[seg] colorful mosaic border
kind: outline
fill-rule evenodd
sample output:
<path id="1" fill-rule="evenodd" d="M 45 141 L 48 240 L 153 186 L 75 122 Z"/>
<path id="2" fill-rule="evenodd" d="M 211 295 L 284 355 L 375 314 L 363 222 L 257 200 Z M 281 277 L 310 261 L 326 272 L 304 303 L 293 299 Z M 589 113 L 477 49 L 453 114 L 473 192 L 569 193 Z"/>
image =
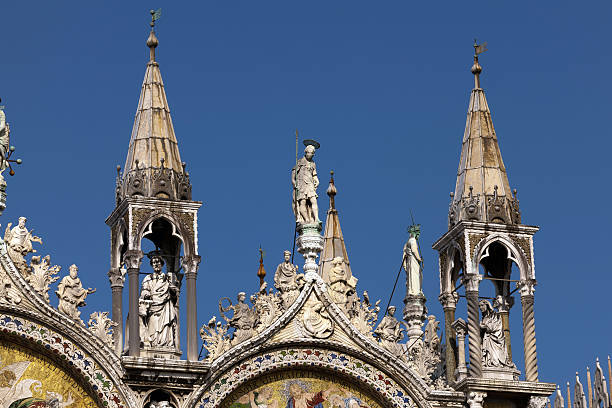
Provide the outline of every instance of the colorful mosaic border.
<path id="1" fill-rule="evenodd" d="M 391 405 L 397 407 L 419 407 L 412 398 L 391 378 L 375 367 L 350 355 L 335 351 L 311 348 L 283 348 L 252 357 L 229 370 L 208 386 L 196 405 L 200 408 L 207 408 L 218 407 L 222 401 L 241 385 L 271 371 L 292 367 L 309 368 L 324 368 L 340 372 L 360 382 L 367 384 L 387 401 Z"/>
<path id="2" fill-rule="evenodd" d="M 52 331 L 48 328 L 23 318 L 19 318 L 5 314 L 0 314 L 0 331 L 14 335 L 33 342 L 49 350 L 50 355 L 55 354 L 73 368 L 91 387 L 105 408 L 125 408 L 126 406 L 113 382 L 92 358 L 87 355 L 84 351 L 62 335 Z"/>

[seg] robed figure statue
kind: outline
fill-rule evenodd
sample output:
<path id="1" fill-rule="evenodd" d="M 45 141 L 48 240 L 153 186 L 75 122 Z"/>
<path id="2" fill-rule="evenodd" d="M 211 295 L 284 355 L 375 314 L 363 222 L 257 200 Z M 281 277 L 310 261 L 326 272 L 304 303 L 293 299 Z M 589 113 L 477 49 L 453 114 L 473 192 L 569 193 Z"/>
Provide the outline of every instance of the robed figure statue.
<path id="1" fill-rule="evenodd" d="M 409 295 L 422 295 L 422 259 L 419 252 L 418 239 L 420 235 L 420 225 L 413 225 L 408 229 L 410 236 L 404 247 L 404 253 L 403 266 L 407 274 L 406 285 L 407 283 L 406 294 Z"/>
<path id="2" fill-rule="evenodd" d="M 162 269 L 164 264 L 163 258 L 158 255 L 153 255 L 149 261 L 154 271 L 143 279 L 140 297 L 140 305 L 139 312 L 141 320 L 141 324 L 145 324 L 140 330 L 143 343 L 151 347 L 177 347 L 177 308 L 179 291 L 177 286 L 174 285 L 167 273 L 163 273 Z"/>
<path id="3" fill-rule="evenodd" d="M 319 144 L 317 142 L 308 140 L 303 142 L 307 144 L 304 152 L 304 156 L 297 161 L 296 166 L 292 170 L 293 198 L 293 208 L 296 218 L 296 222 L 303 224 L 308 224 L 319 223 L 318 207 L 316 190 L 319 184 L 319 180 L 317 176 L 316 165 L 313 160 L 315 151 Z"/>

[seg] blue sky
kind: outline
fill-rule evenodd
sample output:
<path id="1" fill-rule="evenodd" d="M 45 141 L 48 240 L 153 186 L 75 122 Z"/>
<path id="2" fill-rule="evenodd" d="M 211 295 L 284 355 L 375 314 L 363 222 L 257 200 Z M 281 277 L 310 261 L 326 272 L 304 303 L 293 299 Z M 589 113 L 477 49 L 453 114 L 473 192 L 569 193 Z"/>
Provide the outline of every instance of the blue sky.
<path id="1" fill-rule="evenodd" d="M 216 313 L 218 297 L 256 291 L 259 244 L 266 250 L 265 265 L 270 279 L 284 249 L 291 248 L 293 228 L 289 174 L 294 158 L 294 130 L 321 143 L 316 159 L 323 186 L 320 193 L 322 212 L 328 208 L 324 192 L 330 170 L 336 171 L 337 205 L 354 275 L 359 278 L 358 289 L 387 302 L 399 264 L 411 210 L 422 227 L 422 251 L 425 258 L 425 290 L 430 311 L 440 317 L 437 255 L 430 245 L 446 231 L 449 191 L 453 190 L 472 79 L 473 37 L 489 42 L 489 51 L 482 56 L 482 79 L 512 187 L 518 189 L 524 223 L 542 227 L 535 238 L 536 279 L 536 333 L 541 380 L 563 383 L 608 353 L 612 331 L 609 296 L 612 279 L 609 258 L 611 220 L 609 100 L 611 92 L 610 2 L 480 2 L 477 7 L 468 2 L 338 1 L 329 2 L 243 1 L 157 2 L 3 2 L 1 13 L 0 97 L 12 130 L 12 141 L 24 163 L 8 181 L 8 208 L 0 219 L 2 227 L 24 214 L 45 244 L 38 249 L 66 272 L 70 264 L 77 263 L 84 285 L 98 288 L 81 315 L 111 308 L 108 278 L 110 233 L 104 221 L 114 207 L 115 166 L 124 162 L 148 53 L 146 46 L 150 8 L 164 9 L 156 31 L 160 42 L 157 52 L 183 160 L 188 163 L 194 198 L 203 202 L 199 217 L 201 265 L 198 280 L 198 319 L 201 325 Z M 523 371 L 519 298 L 511 312 L 513 349 L 519 368 Z M 401 289 L 392 301 L 401 306 Z"/>

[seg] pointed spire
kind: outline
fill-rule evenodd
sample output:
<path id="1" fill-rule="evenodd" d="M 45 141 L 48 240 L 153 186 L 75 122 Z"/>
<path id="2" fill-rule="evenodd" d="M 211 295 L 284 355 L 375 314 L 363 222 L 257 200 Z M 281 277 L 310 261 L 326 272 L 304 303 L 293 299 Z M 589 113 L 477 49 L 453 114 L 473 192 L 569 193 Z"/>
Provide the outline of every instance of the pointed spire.
<path id="1" fill-rule="evenodd" d="M 333 176 L 334 172 L 332 170 L 327 193 L 330 199 L 330 206 L 328 210 L 325 225 L 324 241 L 323 250 L 321 254 L 319 267 L 320 273 L 324 281 L 326 281 L 329 271 L 333 267 L 332 260 L 337 257 L 341 257 L 344 259 L 348 280 L 352 275 L 350 265 L 337 211 L 335 207 L 335 197 L 337 193 Z"/>
<path id="2" fill-rule="evenodd" d="M 130 143 L 122 178 L 119 200 L 134 195 L 167 199 L 186 200 L 191 200 L 191 187 L 188 174 L 185 170 L 185 164 L 181 162 L 179 151 L 159 66 L 155 59 L 155 50 L 158 45 L 158 41 L 154 31 L 155 21 L 159 18 L 161 11 L 152 11 L 151 31 L 146 43 L 150 50 L 150 58 L 147 65 L 134 122 Z"/>
<path id="3" fill-rule="evenodd" d="M 475 86 L 471 93 L 456 184 L 455 192 L 451 194 L 451 207 L 449 213 L 449 228 L 461 220 L 470 220 L 511 224 L 520 224 L 520 213 L 516 196 L 516 189 L 512 194 L 495 131 L 493 125 L 491 115 L 484 92 L 480 85 L 480 76 L 482 69 L 478 57 L 480 53 L 486 51 L 486 43 L 480 45 L 474 43 L 475 50 L 474 61 L 471 71 L 474 75 Z"/>

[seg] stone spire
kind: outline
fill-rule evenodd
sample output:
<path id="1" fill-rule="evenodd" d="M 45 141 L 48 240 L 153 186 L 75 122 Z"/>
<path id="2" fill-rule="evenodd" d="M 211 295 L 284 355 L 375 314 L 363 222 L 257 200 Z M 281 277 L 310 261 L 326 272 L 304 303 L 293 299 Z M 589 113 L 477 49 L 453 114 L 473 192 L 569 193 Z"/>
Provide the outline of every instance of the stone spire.
<path id="1" fill-rule="evenodd" d="M 337 191 L 334 183 L 333 172 L 331 170 L 331 176 L 329 185 L 327 190 L 327 194 L 330 199 L 330 203 L 325 224 L 324 243 L 319 266 L 320 273 L 324 281 L 326 281 L 330 269 L 333 267 L 332 260 L 337 257 L 343 257 L 348 279 L 352 276 L 349 260 L 339 220 L 338 213 L 335 207 L 335 198 Z"/>
<path id="2" fill-rule="evenodd" d="M 520 224 L 520 213 L 515 191 L 511 192 L 507 175 L 493 125 L 491 115 L 484 92 L 480 85 L 480 75 L 482 68 L 478 60 L 478 55 L 486 50 L 483 45 L 474 44 L 475 50 L 474 63 L 470 71 L 474 74 L 475 86 L 471 93 L 456 184 L 455 192 L 450 194 L 452 198 L 449 213 L 449 228 L 461 220 L 469 220 L 510 224 Z"/>
<path id="3" fill-rule="evenodd" d="M 151 23 L 151 30 L 146 43 L 150 50 L 150 60 L 148 61 L 134 122 L 128 153 L 122 177 L 117 188 L 117 203 L 127 196 L 140 196 L 176 200 L 191 200 L 191 187 L 188 174 L 185 170 L 185 164 L 181 162 L 180 155 L 162 79 L 158 64 L 155 59 L 155 50 L 159 43 L 154 30 L 155 15 Z"/>

